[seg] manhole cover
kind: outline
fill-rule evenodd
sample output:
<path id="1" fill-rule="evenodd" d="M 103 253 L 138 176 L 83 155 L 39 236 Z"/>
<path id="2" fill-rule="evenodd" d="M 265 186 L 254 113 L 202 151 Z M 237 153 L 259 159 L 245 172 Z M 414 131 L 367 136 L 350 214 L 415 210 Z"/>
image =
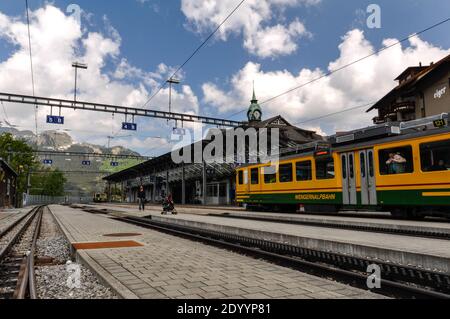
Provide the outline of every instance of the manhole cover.
<path id="1" fill-rule="evenodd" d="M 111 233 L 113 234 L 108 234 L 102 235 L 105 237 L 133 237 L 140 236 L 143 234 L 135 233 Z"/>
<path id="2" fill-rule="evenodd" d="M 140 247 L 144 245 L 133 241 L 117 241 L 115 242 L 98 242 L 78 243 L 74 243 L 73 246 L 76 250 L 86 250 L 97 249 L 116 248 L 123 248 Z"/>

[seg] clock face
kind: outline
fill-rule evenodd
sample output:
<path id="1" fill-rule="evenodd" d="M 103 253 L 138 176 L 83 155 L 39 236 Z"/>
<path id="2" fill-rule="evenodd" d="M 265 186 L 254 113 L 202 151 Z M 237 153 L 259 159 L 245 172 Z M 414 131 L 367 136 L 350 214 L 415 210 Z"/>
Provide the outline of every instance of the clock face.
<path id="1" fill-rule="evenodd" d="M 261 118 L 261 112 L 257 110 L 253 113 L 253 118 L 256 120 L 260 120 Z"/>

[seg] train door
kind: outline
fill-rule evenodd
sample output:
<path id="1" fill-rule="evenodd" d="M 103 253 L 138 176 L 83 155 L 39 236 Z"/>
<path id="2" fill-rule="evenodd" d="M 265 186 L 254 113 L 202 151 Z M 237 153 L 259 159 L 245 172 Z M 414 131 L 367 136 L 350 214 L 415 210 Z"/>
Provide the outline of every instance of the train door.
<path id="1" fill-rule="evenodd" d="M 355 174 L 355 164 L 354 153 L 352 152 L 350 153 L 345 153 L 341 154 L 342 171 L 343 189 L 343 205 L 356 205 L 357 203 L 356 181 Z"/>
<path id="2" fill-rule="evenodd" d="M 246 192 L 247 194 L 250 193 L 250 187 L 249 174 L 248 169 L 244 169 L 244 174 L 243 178 L 244 180 L 244 184 L 246 188 Z"/>
<path id="3" fill-rule="evenodd" d="M 375 177 L 374 158 L 374 152 L 372 148 L 368 150 L 364 150 L 359 152 L 360 163 L 361 191 L 361 205 L 377 205 L 377 198 Z"/>

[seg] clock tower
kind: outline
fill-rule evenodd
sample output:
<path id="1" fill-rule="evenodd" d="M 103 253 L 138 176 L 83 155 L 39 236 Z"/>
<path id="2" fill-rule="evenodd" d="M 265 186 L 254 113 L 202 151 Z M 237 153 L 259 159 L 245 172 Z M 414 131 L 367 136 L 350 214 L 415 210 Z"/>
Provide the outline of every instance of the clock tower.
<path id="1" fill-rule="evenodd" d="M 248 121 L 251 122 L 261 122 L 262 118 L 262 110 L 259 104 L 258 103 L 258 99 L 257 101 L 255 91 L 253 88 L 253 97 L 251 101 L 251 105 L 250 105 L 247 113 Z"/>

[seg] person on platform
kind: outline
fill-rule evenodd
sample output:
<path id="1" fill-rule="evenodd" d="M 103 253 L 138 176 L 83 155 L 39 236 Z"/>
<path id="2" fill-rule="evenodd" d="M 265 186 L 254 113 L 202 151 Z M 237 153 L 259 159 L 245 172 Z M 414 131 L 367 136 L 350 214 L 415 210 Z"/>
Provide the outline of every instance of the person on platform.
<path id="1" fill-rule="evenodd" d="M 145 191 L 143 186 L 141 185 L 138 191 L 139 211 L 143 210 L 144 212 L 145 208 Z"/>

